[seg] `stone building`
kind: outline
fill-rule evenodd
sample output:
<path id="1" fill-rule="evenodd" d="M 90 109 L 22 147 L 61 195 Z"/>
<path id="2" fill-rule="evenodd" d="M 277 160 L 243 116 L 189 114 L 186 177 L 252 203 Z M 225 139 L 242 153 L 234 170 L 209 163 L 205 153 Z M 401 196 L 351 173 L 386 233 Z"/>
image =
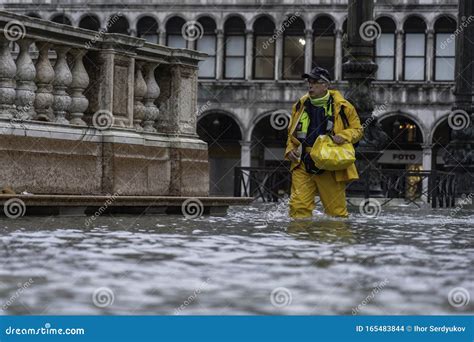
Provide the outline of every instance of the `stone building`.
<path id="1" fill-rule="evenodd" d="M 343 91 L 348 87 L 342 71 L 347 12 L 347 0 L 291 1 L 202 1 L 190 0 L 179 2 L 166 0 L 156 3 L 134 0 L 123 3 L 100 0 L 92 2 L 67 0 L 58 2 L 40 1 L 3 0 L 3 9 L 78 27 L 142 37 L 148 41 L 172 47 L 196 49 L 209 54 L 199 68 L 198 134 L 209 146 L 210 178 L 210 195 L 228 195 L 233 193 L 234 166 L 277 166 L 285 163 L 282 159 L 286 136 L 285 121 L 292 105 L 307 89 L 300 75 L 316 64 L 330 70 L 334 80 L 332 86 Z M 384 130 L 391 137 L 391 142 L 379 161 L 383 167 L 403 169 L 420 164 L 425 170 L 444 169 L 443 155 L 450 138 L 451 131 L 448 120 L 453 101 L 455 43 L 452 35 L 461 26 L 457 22 L 457 0 L 375 0 L 376 60 L 379 67 L 374 87 L 376 106 L 375 112 Z"/>

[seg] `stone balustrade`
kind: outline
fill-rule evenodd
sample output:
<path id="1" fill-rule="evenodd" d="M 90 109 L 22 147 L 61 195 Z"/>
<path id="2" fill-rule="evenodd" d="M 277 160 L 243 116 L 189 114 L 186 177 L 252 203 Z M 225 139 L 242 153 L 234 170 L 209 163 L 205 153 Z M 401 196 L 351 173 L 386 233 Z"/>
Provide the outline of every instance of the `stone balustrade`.
<path id="1" fill-rule="evenodd" d="M 0 186 L 8 185 L 19 191 L 48 194 L 86 194 L 91 195 L 113 193 L 133 195 L 208 195 L 209 174 L 208 167 L 207 144 L 200 140 L 196 133 L 197 81 L 197 65 L 206 55 L 196 51 L 176 49 L 149 43 L 140 38 L 102 32 L 96 32 L 33 18 L 0 11 L 0 152 L 0 162 L 3 166 L 0 172 Z"/>

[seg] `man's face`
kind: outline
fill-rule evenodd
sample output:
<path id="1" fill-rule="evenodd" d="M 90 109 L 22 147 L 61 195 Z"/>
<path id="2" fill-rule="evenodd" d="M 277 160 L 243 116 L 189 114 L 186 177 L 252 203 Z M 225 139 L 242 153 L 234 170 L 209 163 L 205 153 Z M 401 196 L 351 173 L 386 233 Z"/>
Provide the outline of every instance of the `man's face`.
<path id="1" fill-rule="evenodd" d="M 319 79 L 321 80 L 308 79 L 308 92 L 311 97 L 320 97 L 325 95 L 328 89 L 328 83 L 323 80 Z"/>

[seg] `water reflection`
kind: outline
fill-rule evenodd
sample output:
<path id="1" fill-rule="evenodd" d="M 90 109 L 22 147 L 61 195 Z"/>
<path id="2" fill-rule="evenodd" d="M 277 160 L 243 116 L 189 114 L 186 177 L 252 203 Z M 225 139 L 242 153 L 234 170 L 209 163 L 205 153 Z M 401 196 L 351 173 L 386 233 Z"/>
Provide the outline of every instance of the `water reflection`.
<path id="1" fill-rule="evenodd" d="M 356 241 L 349 222 L 345 219 L 329 219 L 325 218 L 317 221 L 311 220 L 293 220 L 289 222 L 287 231 L 289 235 L 293 236 L 298 239 L 303 239 L 328 243 L 340 242 L 349 243 L 355 243 Z"/>

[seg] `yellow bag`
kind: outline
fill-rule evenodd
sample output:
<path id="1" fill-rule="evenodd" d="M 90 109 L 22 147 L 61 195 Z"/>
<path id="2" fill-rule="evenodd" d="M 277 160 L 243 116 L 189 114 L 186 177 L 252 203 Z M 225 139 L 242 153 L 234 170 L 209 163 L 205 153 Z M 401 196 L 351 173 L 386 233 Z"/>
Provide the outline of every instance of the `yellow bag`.
<path id="1" fill-rule="evenodd" d="M 334 142 L 330 136 L 326 135 L 320 135 L 317 139 L 312 148 L 310 154 L 317 168 L 332 171 L 346 169 L 355 162 L 355 151 L 353 145 L 350 143 L 346 143 L 339 145 Z"/>

